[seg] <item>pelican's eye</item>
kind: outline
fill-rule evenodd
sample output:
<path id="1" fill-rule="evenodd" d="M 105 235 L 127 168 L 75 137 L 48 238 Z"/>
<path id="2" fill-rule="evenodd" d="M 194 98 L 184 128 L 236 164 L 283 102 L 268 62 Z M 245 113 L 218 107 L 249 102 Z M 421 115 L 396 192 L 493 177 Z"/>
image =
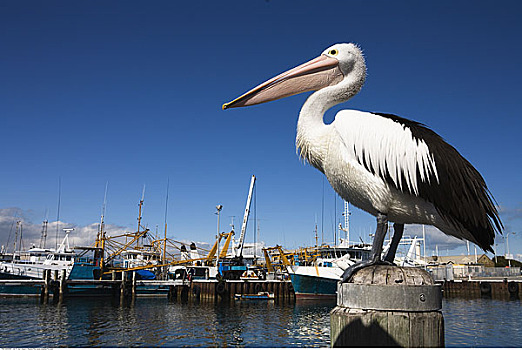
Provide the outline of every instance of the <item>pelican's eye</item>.
<path id="1" fill-rule="evenodd" d="M 338 50 L 337 49 L 333 49 L 329 51 L 329 54 L 333 56 L 336 56 L 338 54 Z"/>

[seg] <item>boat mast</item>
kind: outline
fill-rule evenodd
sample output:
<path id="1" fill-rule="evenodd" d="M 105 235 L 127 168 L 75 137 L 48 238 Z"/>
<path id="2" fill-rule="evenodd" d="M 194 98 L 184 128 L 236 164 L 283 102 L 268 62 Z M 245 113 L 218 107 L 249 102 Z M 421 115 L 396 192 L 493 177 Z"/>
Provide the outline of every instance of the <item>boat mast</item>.
<path id="1" fill-rule="evenodd" d="M 105 228 L 104 223 L 104 219 L 106 208 L 107 194 L 108 186 L 108 182 L 106 182 L 104 197 L 102 208 L 100 226 L 100 230 L 99 230 L 95 244 L 96 249 L 97 248 L 101 248 L 100 264 L 100 268 L 103 270 L 104 266 L 104 251 L 106 236 Z"/>
<path id="2" fill-rule="evenodd" d="M 345 225 L 344 229 L 346 233 L 346 238 L 348 245 L 349 243 L 349 234 L 350 236 L 349 228 L 350 224 L 349 219 L 350 214 L 352 214 L 349 211 L 349 203 L 346 201 L 344 201 L 344 213 Z"/>
<path id="3" fill-rule="evenodd" d="M 56 227 L 55 242 L 55 249 L 59 248 L 58 247 L 58 239 L 59 227 L 60 213 L 61 195 L 61 177 L 59 177 L 59 187 L 58 198 L 57 217 Z"/>
<path id="4" fill-rule="evenodd" d="M 47 235 L 48 221 L 47 219 L 45 220 L 44 220 L 42 224 L 42 228 L 40 244 L 40 248 L 45 249 L 46 239 Z"/>
<path id="5" fill-rule="evenodd" d="M 344 210 L 342 215 L 344 216 L 344 226 L 343 228 L 341 224 L 339 224 L 339 230 L 342 231 L 346 232 L 346 244 L 350 245 L 349 244 L 350 240 L 350 235 L 349 228 L 350 224 L 349 221 L 349 217 L 351 214 L 349 210 L 349 202 L 345 201 L 344 202 Z"/>
<path id="6" fill-rule="evenodd" d="M 42 227 L 41 237 L 40 244 L 40 248 L 45 249 L 46 243 L 47 234 L 48 226 L 48 210 L 46 210 L 46 214 L 45 219 L 43 222 Z"/>
<path id="7" fill-rule="evenodd" d="M 22 224 L 20 220 L 19 219 L 16 223 L 15 238 L 14 242 L 13 255 L 13 261 L 15 260 L 16 250 L 18 238 L 19 231 L 20 233 L 20 243 L 21 241 L 21 226 Z"/>
<path id="8" fill-rule="evenodd" d="M 140 236 L 141 223 L 142 215 L 142 207 L 144 202 L 145 184 L 144 184 L 142 193 L 142 197 L 139 203 L 139 207 L 138 224 L 137 235 Z M 139 246 L 139 237 L 136 241 L 136 248 L 140 247 Z"/>
<path id="9" fill-rule="evenodd" d="M 317 220 L 316 218 L 315 225 L 315 247 L 319 246 L 318 245 L 318 231 Z"/>
<path id="10" fill-rule="evenodd" d="M 162 261 L 163 264 L 166 264 L 166 252 L 167 232 L 167 220 L 168 206 L 169 186 L 169 180 L 168 178 L 166 195 L 165 208 L 164 228 L 164 240 L 163 244 Z"/>
<path id="11" fill-rule="evenodd" d="M 118 256 L 127 249 L 131 248 L 134 243 L 135 245 L 134 249 L 140 250 L 144 247 L 140 247 L 139 242 L 140 237 L 143 239 L 150 230 L 147 228 L 141 226 L 142 212 L 142 208 L 144 201 L 144 197 L 145 187 L 144 185 L 142 197 L 139 204 L 138 227 L 138 231 L 130 233 L 126 233 L 122 236 L 125 236 L 125 244 L 121 247 L 115 251 L 108 255 L 107 259 L 105 259 L 105 263 L 109 263 L 111 261 L 117 256 Z M 143 231 L 139 230 L 143 227 Z M 131 238 L 130 241 L 127 239 Z"/>

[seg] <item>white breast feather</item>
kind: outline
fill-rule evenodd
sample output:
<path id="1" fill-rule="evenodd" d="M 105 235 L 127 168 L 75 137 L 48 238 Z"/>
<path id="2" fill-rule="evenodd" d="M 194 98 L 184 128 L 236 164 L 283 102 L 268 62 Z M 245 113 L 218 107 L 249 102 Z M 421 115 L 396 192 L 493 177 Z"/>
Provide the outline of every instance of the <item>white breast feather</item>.
<path id="1" fill-rule="evenodd" d="M 350 157 L 362 164 L 366 164 L 372 168 L 380 178 L 385 179 L 388 173 L 395 187 L 402 191 L 406 190 L 418 196 L 417 170 L 420 175 L 420 181 L 430 183 L 433 178 L 438 182 L 436 165 L 427 145 L 423 140 L 414 138 L 410 129 L 392 120 L 371 113 L 352 110 L 343 110 L 337 114 L 335 120 L 332 124 L 342 140 Z M 407 188 L 403 190 L 401 178 L 404 178 Z"/>

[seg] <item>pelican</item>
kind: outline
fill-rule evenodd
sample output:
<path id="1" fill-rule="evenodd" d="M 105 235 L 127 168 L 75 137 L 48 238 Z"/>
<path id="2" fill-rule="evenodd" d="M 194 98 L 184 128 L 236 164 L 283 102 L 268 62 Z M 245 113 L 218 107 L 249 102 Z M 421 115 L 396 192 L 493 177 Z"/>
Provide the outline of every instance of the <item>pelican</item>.
<path id="1" fill-rule="evenodd" d="M 446 234 L 473 242 L 486 251 L 492 251 L 495 234 L 503 229 L 494 200 L 479 172 L 453 147 L 447 143 L 437 134 L 422 124 L 393 114 L 346 110 L 339 111 L 331 124 L 324 124 L 323 116 L 328 109 L 351 98 L 360 91 L 366 79 L 366 65 L 362 50 L 354 43 L 341 43 L 329 47 L 318 57 L 285 72 L 261 84 L 232 101 L 223 105 L 223 109 L 254 105 L 314 90 L 300 110 L 297 128 L 296 146 L 300 156 L 324 174 L 335 191 L 345 200 L 376 217 L 377 223 L 369 261 L 357 264 L 345 270 L 342 279 L 345 283 L 359 268 L 377 264 L 392 264 L 405 224 L 422 224 L 433 225 Z M 386 256 L 382 259 L 383 244 L 389 221 L 394 223 L 394 231 L 391 244 Z"/>

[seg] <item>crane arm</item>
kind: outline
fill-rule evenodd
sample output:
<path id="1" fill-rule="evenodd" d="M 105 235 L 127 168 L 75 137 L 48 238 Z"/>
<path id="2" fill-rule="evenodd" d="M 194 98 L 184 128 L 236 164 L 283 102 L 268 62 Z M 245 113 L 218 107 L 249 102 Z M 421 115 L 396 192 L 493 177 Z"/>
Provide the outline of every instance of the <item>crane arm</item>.
<path id="1" fill-rule="evenodd" d="M 242 256 L 242 254 L 244 243 L 244 239 L 246 231 L 248 220 L 250 209 L 251 202 L 253 191 L 256 179 L 255 175 L 252 175 L 246 206 L 242 224 L 240 236 L 238 244 L 236 247 L 236 257 L 238 257 Z"/>
<path id="2" fill-rule="evenodd" d="M 226 257 L 230 243 L 232 237 L 234 233 L 234 231 L 232 230 L 228 233 L 222 234 L 227 237 L 226 238 L 223 248 L 220 253 L 219 255 L 219 259 L 222 259 Z"/>

